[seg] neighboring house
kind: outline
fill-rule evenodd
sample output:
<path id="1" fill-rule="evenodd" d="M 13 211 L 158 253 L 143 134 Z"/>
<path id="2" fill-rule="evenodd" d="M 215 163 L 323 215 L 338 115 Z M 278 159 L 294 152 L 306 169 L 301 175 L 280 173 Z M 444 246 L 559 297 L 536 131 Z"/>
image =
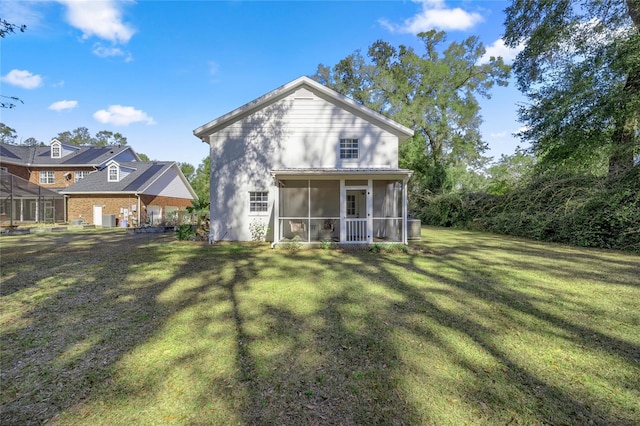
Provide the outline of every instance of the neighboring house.
<path id="1" fill-rule="evenodd" d="M 190 206 L 196 195 L 175 162 L 142 162 L 132 148 L 127 146 L 111 146 L 103 147 L 66 145 L 53 138 L 49 146 L 20 146 L 0 144 L 0 165 L 6 172 L 22 178 L 42 188 L 55 191 L 65 197 L 54 208 L 53 218 L 57 221 L 77 221 L 113 227 L 113 223 L 103 223 L 103 215 L 134 226 L 144 222 L 162 220 L 167 213 Z M 42 216 L 24 215 L 24 205 L 30 205 L 33 201 L 23 200 L 20 205 L 15 202 L 12 208 L 13 217 L 19 217 L 19 222 L 42 221 Z"/>
<path id="2" fill-rule="evenodd" d="M 407 183 L 412 171 L 398 168 L 398 145 L 411 137 L 413 131 L 306 77 L 301 77 L 194 130 L 194 135 L 210 145 L 211 170 L 210 209 L 210 236 L 212 240 L 250 240 L 256 236 L 251 232 L 268 226 L 267 240 L 276 243 L 290 241 L 311 242 L 330 241 L 346 244 L 368 244 L 376 242 L 407 242 Z"/>

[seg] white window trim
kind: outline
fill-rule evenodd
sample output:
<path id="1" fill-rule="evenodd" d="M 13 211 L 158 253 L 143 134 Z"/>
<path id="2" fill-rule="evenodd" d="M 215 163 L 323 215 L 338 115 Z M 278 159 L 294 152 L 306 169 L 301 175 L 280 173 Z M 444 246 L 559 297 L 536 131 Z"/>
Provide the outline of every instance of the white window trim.
<path id="1" fill-rule="evenodd" d="M 51 158 L 61 158 L 62 156 L 62 148 L 60 143 L 58 142 L 53 142 L 51 145 Z M 57 155 L 56 153 L 57 151 Z"/>
<path id="2" fill-rule="evenodd" d="M 74 182 L 77 182 L 82 179 L 88 176 L 91 172 L 92 171 L 86 170 L 83 170 L 79 171 L 75 171 L 74 174 Z M 80 177 L 78 177 L 80 173 L 81 174 L 83 175 Z"/>
<path id="3" fill-rule="evenodd" d="M 338 156 L 339 160 L 343 162 L 358 161 L 360 157 L 360 138 L 340 138 L 338 145 Z M 355 150 L 356 157 L 343 157 L 343 148 L 345 152 L 347 151 L 351 151 Z M 355 149 L 354 146 L 342 148 L 343 143 L 347 143 L 348 140 L 352 145 L 355 140 Z"/>
<path id="4" fill-rule="evenodd" d="M 253 191 L 249 191 L 249 214 L 258 216 L 269 215 L 269 191 L 261 190 L 257 190 Z M 266 200 L 252 200 L 252 194 L 266 194 Z M 263 205 L 264 203 L 265 210 L 252 210 L 252 206 L 253 202 L 256 205 Z"/>
<path id="5" fill-rule="evenodd" d="M 39 172 L 39 183 L 42 184 L 54 184 L 55 182 L 55 173 L 54 171 L 46 170 L 42 170 L 40 171 Z M 47 176 L 47 178 L 43 180 L 44 176 Z M 51 181 L 49 181 L 49 178 L 51 178 Z"/>
<path id="6" fill-rule="evenodd" d="M 118 165 L 113 163 L 107 167 L 108 178 L 108 182 L 119 182 L 120 178 L 120 169 Z M 115 179 L 113 178 L 112 178 L 111 174 L 112 170 L 116 170 L 116 175 Z"/>

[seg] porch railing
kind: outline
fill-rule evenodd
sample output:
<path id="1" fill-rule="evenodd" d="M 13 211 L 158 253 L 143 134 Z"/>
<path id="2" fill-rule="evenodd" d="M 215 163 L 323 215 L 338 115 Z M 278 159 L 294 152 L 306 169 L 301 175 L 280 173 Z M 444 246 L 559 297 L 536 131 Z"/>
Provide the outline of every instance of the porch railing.
<path id="1" fill-rule="evenodd" d="M 367 234 L 366 230 L 367 226 L 367 219 L 365 218 L 363 219 L 345 219 L 346 227 L 346 238 L 347 242 L 367 242 Z"/>

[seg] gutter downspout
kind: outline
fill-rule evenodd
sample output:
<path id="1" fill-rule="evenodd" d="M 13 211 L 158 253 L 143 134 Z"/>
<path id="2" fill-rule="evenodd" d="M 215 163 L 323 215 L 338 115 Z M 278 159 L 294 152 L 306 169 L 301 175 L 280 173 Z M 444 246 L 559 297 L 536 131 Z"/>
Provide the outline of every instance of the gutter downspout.
<path id="1" fill-rule="evenodd" d="M 141 225 L 141 201 L 140 194 L 136 193 L 135 195 L 137 196 L 137 227 L 140 227 Z"/>

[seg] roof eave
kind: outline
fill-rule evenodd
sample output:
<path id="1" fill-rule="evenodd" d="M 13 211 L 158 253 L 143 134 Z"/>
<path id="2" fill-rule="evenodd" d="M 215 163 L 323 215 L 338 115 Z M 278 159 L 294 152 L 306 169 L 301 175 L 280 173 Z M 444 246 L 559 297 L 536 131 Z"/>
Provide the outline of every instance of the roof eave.
<path id="1" fill-rule="evenodd" d="M 383 176 L 388 176 L 404 178 L 408 178 L 413 175 L 413 171 L 406 169 L 387 169 L 382 168 L 378 169 L 289 169 L 271 170 L 270 172 L 273 178 L 292 177 L 329 177 L 336 178 L 342 176 L 358 176 L 362 177 L 367 176 L 374 176 L 378 177 Z"/>
<path id="2" fill-rule="evenodd" d="M 374 120 L 395 130 L 401 142 L 413 136 L 414 132 L 405 126 L 371 109 L 359 104 L 355 101 L 317 82 L 306 76 L 302 76 L 284 85 L 279 87 L 256 99 L 216 119 L 197 128 L 193 131 L 194 135 L 206 143 L 208 143 L 207 136 L 215 133 L 216 129 L 224 127 L 228 123 L 243 115 L 247 115 L 257 110 L 267 103 L 275 101 L 297 88 L 306 85 L 337 101 L 342 103 L 360 112 Z"/>

